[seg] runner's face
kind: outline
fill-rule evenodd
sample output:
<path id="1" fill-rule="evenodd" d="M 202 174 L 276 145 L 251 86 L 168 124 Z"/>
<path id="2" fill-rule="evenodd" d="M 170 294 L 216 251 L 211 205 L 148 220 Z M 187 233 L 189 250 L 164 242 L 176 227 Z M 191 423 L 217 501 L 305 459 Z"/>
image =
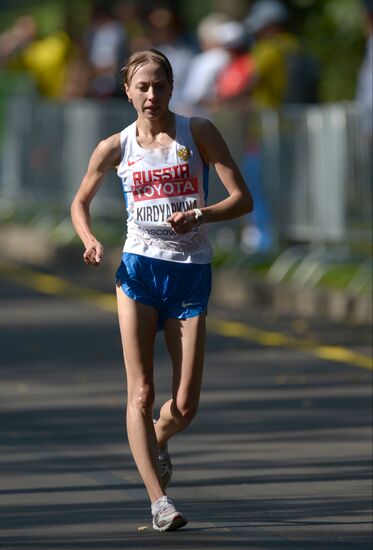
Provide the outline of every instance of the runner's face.
<path id="1" fill-rule="evenodd" d="M 139 114 L 149 119 L 155 119 L 160 117 L 168 110 L 168 106 L 172 91 L 172 87 L 167 78 L 163 68 L 158 64 L 154 62 L 150 62 L 136 69 L 128 87 L 126 84 L 126 90 L 128 97 L 132 100 L 134 107 Z"/>

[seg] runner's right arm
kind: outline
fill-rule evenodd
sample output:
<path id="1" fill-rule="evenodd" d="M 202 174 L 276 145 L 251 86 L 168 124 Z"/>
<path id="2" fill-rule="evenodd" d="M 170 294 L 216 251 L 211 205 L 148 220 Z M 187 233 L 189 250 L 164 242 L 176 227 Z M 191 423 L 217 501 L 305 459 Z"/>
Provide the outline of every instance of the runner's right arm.
<path id="1" fill-rule="evenodd" d="M 90 159 L 87 171 L 73 200 L 71 206 L 71 216 L 73 225 L 76 231 L 83 243 L 86 249 L 83 256 L 84 262 L 89 265 L 99 266 L 103 255 L 103 247 L 93 234 L 91 226 L 89 207 L 91 202 L 101 186 L 105 175 L 112 169 L 119 164 L 121 155 L 120 144 L 120 134 L 116 134 L 100 142 L 94 151 Z"/>

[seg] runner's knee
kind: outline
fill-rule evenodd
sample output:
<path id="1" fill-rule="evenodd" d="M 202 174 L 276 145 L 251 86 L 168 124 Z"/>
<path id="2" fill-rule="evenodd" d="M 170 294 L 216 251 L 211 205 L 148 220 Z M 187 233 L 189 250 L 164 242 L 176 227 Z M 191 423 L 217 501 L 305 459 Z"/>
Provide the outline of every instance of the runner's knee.
<path id="1" fill-rule="evenodd" d="M 128 401 L 128 405 L 129 411 L 135 414 L 141 413 L 142 415 L 146 415 L 150 413 L 153 409 L 154 401 L 154 385 L 145 383 L 134 388 L 129 392 Z"/>
<path id="2" fill-rule="evenodd" d="M 192 400 L 184 399 L 177 399 L 173 401 L 172 408 L 172 413 L 174 417 L 177 421 L 181 422 L 186 425 L 188 425 L 192 421 L 196 414 L 198 409 L 198 403 Z"/>

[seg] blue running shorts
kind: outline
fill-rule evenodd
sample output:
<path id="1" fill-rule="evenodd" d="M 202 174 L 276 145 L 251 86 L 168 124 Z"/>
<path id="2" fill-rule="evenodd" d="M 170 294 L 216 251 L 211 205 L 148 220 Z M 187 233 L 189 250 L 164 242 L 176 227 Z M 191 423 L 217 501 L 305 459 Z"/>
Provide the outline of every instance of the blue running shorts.
<path id="1" fill-rule="evenodd" d="M 163 329 L 165 320 L 169 318 L 184 319 L 200 315 L 206 311 L 211 288 L 211 264 L 196 264 L 167 261 L 129 253 L 123 253 L 121 263 L 116 274 L 116 284 L 121 286 L 125 294 L 132 299 L 156 308 L 158 313 L 158 331 Z"/>

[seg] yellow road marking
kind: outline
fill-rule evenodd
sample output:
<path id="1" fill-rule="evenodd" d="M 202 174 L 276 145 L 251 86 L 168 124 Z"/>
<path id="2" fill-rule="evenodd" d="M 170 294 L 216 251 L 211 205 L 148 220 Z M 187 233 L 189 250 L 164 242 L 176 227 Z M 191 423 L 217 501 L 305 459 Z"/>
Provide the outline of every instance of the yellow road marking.
<path id="1" fill-rule="evenodd" d="M 351 351 L 346 348 L 340 346 L 322 345 L 312 340 L 292 337 L 280 332 L 262 330 L 240 322 L 227 321 L 208 316 L 207 325 L 210 331 L 226 337 L 231 337 L 255 342 L 264 346 L 275 347 L 286 347 L 300 350 L 321 358 L 336 362 L 342 362 L 366 369 L 373 370 L 373 366 L 371 358 Z M 100 309 L 112 313 L 117 313 L 117 305 L 115 295 L 81 287 L 54 275 L 43 274 L 33 270 L 4 263 L 0 263 L 0 276 L 7 280 L 46 294 L 63 296 L 84 303 L 93 304 Z"/>
<path id="2" fill-rule="evenodd" d="M 43 274 L 26 268 L 0 263 L 0 276 L 7 280 L 35 290 L 44 294 L 57 295 L 74 299 L 74 300 L 95 305 L 102 310 L 114 313 L 117 313 L 117 304 L 115 295 L 81 287 L 54 275 Z"/>
<path id="3" fill-rule="evenodd" d="M 373 366 L 371 358 L 351 351 L 346 348 L 338 346 L 321 345 L 314 341 L 303 338 L 296 338 L 277 332 L 271 332 L 254 328 L 241 322 L 222 321 L 215 318 L 208 318 L 208 328 L 214 332 L 223 336 L 229 336 L 259 343 L 264 346 L 287 347 L 310 353 L 320 358 L 338 362 L 342 362 L 373 371 Z"/>

